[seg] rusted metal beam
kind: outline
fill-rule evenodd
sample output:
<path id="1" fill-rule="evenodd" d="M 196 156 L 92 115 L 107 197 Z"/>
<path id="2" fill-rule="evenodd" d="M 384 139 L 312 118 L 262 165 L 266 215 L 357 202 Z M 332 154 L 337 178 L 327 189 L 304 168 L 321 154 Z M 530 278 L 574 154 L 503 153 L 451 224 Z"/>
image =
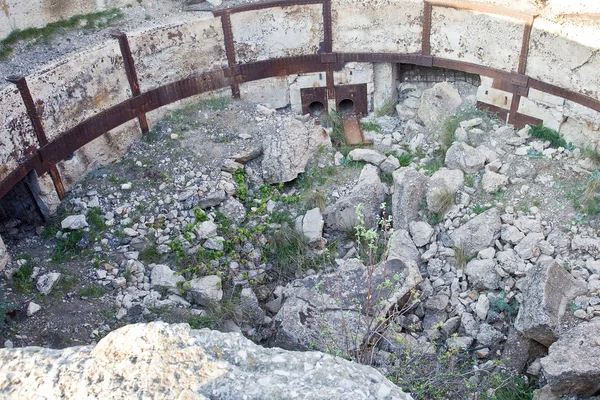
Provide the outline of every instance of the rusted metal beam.
<path id="1" fill-rule="evenodd" d="M 324 0 L 278 0 L 276 1 L 267 1 L 258 3 L 242 5 L 225 9 L 222 9 L 213 11 L 213 16 L 221 16 L 233 14 L 243 12 L 252 11 L 269 8 L 282 7 L 287 7 L 292 6 L 303 5 L 322 4 Z"/>
<path id="2" fill-rule="evenodd" d="M 553 85 L 541 81 L 536 79 L 530 78 L 528 87 L 563 98 L 564 98 L 594 110 L 600 112 L 600 101 L 591 97 Z"/>
<path id="3" fill-rule="evenodd" d="M 225 78 L 225 70 L 221 69 L 186 78 L 182 80 L 153 89 L 138 96 L 127 100 L 93 116 L 62 134 L 56 139 L 39 150 L 43 161 L 55 163 L 61 161 L 76 150 L 107 132 L 137 117 L 142 113 L 146 113 L 173 102 L 202 93 L 223 88 L 231 85 L 233 78 Z"/>
<path id="4" fill-rule="evenodd" d="M 525 125 L 529 125 L 532 126 L 542 124 L 543 120 L 523 114 L 519 113 L 516 113 L 513 121 L 513 125 L 518 129 L 522 129 Z"/>
<path id="5" fill-rule="evenodd" d="M 118 31 L 113 31 L 109 34 L 118 40 L 124 63 L 126 73 L 132 93 L 132 97 L 140 96 L 141 92 L 134 61 L 129 44 L 127 36 L 124 32 Z M 146 115 L 141 113 L 138 120 L 142 133 L 145 134 L 149 132 L 149 128 Z"/>
<path id="6" fill-rule="evenodd" d="M 21 181 L 33 170 L 42 169 L 42 162 L 39 153 L 35 153 L 24 161 L 14 170 L 6 177 L 0 182 L 0 198 L 4 197 L 11 189 Z"/>
<path id="7" fill-rule="evenodd" d="M 323 52 L 327 53 L 331 53 L 333 50 L 332 17 L 331 10 L 331 0 L 324 0 L 322 5 L 323 9 L 323 23 L 324 37 Z"/>
<path id="8" fill-rule="evenodd" d="M 527 61 L 529 49 L 530 38 L 534 20 L 535 16 L 533 16 L 527 20 L 524 26 L 523 36 L 522 43 L 522 47 L 520 53 L 518 69 L 518 73 L 524 75 L 526 72 Z"/>
<path id="9" fill-rule="evenodd" d="M 429 56 L 431 53 L 430 41 L 431 37 L 432 12 L 432 4 L 427 1 L 424 4 L 423 18 L 422 29 L 422 49 L 421 53 L 424 55 Z"/>
<path id="10" fill-rule="evenodd" d="M 26 78 L 22 76 L 10 76 L 6 78 L 6 80 L 16 85 L 20 93 L 38 141 L 39 146 L 42 147 L 48 144 L 48 140 L 42 123 L 37 111 L 35 104 L 27 84 Z M 54 163 L 50 163 L 47 167 L 51 174 L 51 177 L 60 200 L 63 200 L 66 196 L 64 186 L 59 172 Z M 42 163 L 46 163 L 46 160 L 41 159 Z"/>
<path id="11" fill-rule="evenodd" d="M 419 54 L 407 54 L 385 53 L 332 53 L 338 55 L 338 63 L 342 64 L 349 62 L 374 62 L 411 64 L 430 67 L 433 66 L 433 57 Z M 340 65 L 339 68 L 340 68 L 344 65 Z"/>
<path id="12" fill-rule="evenodd" d="M 235 66 L 236 64 L 235 48 L 232 28 L 231 21 L 229 13 L 221 14 L 221 21 L 224 37 L 224 41 L 226 53 L 228 64 L 230 68 Z M 234 82 L 231 86 L 232 95 L 235 99 L 240 97 L 240 90 L 238 82 Z"/>
<path id="13" fill-rule="evenodd" d="M 478 101 L 477 100 L 476 107 L 477 109 L 484 110 L 492 114 L 493 114 L 497 115 L 499 119 L 506 122 L 508 115 L 508 110 L 486 103 Z"/>

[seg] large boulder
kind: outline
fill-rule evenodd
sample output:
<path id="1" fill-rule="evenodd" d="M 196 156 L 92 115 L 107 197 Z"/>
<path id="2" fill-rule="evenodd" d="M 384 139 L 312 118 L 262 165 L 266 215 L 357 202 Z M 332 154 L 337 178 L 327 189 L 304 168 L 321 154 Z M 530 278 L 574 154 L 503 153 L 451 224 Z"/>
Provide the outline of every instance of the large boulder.
<path id="1" fill-rule="evenodd" d="M 187 296 L 192 303 L 204 306 L 212 302 L 217 302 L 221 300 L 223 296 L 222 283 L 221 278 L 216 275 L 210 275 L 190 280 L 187 292 Z"/>
<path id="2" fill-rule="evenodd" d="M 192 399 L 248 399 L 297 398 L 299 392 L 306 398 L 323 400 L 347 398 L 349 393 L 361 393 L 359 398 L 412 400 L 411 396 L 405 393 L 373 368 L 318 352 L 292 352 L 276 348 L 266 348 L 255 344 L 238 333 L 224 333 L 207 329 L 193 330 L 186 324 L 169 325 L 162 322 L 128 325 L 110 333 L 95 346 L 83 346 L 57 350 L 35 347 L 12 349 L 0 349 L 0 391 L 5 397 L 17 399 L 52 398 L 70 399 L 147 398 Z"/>
<path id="3" fill-rule="evenodd" d="M 392 200 L 393 223 L 394 229 L 408 229 L 410 222 L 417 220 L 420 207 L 429 179 L 427 176 L 410 167 L 404 167 L 393 172 L 394 190 Z"/>
<path id="4" fill-rule="evenodd" d="M 319 208 L 315 208 L 306 212 L 302 220 L 302 233 L 310 243 L 317 243 L 321 241 L 323 232 L 324 221 Z"/>
<path id="5" fill-rule="evenodd" d="M 600 320 L 596 319 L 588 322 L 583 322 L 572 329 L 562 334 L 558 340 L 550 346 L 547 357 L 541 360 L 545 378 L 553 393 L 559 396 L 567 394 L 576 394 L 583 397 L 587 397 L 596 394 L 600 391 Z"/>
<path id="6" fill-rule="evenodd" d="M 266 135 L 263 139 L 264 154 L 262 161 L 263 179 L 268 183 L 273 183 L 288 182 L 297 178 L 298 174 L 305 171 L 307 163 L 322 146 L 331 147 L 331 142 L 329 136 L 320 126 L 310 126 L 299 121 L 293 118 L 287 118 L 283 120 L 281 128 L 276 131 Z"/>
<path id="7" fill-rule="evenodd" d="M 560 333 L 562 320 L 569 301 L 580 295 L 585 294 L 587 289 L 585 284 L 576 280 L 560 265 L 555 261 L 548 263 L 540 263 L 529 271 L 523 286 L 523 299 L 515 323 L 515 328 L 523 335 L 548 347 L 557 340 Z"/>
<path id="8" fill-rule="evenodd" d="M 464 174 L 461 170 L 442 168 L 435 172 L 430 178 L 426 193 L 426 198 L 428 209 L 433 212 L 443 212 L 450 206 L 454 204 L 454 195 L 464 186 Z M 446 198 L 450 195 L 450 199 Z"/>
<path id="9" fill-rule="evenodd" d="M 501 288 L 501 278 L 496 271 L 496 262 L 492 259 L 484 259 L 482 260 L 472 260 L 466 265 L 465 272 L 468 277 L 470 283 L 475 289 L 486 290 L 484 289 L 493 290 Z"/>
<path id="10" fill-rule="evenodd" d="M 368 164 L 363 167 L 357 183 L 350 193 L 326 208 L 324 215 L 325 224 L 331 229 L 350 232 L 360 223 L 356 208 L 361 203 L 364 207 L 362 211 L 364 217 L 364 221 L 367 228 L 373 228 L 377 226 L 378 218 L 380 212 L 380 208 L 385 196 L 384 189 L 378 174 L 378 168 L 370 164 Z"/>
<path id="11" fill-rule="evenodd" d="M 166 265 L 158 264 L 150 267 L 152 267 L 150 279 L 151 288 L 158 290 L 166 290 L 170 292 L 178 294 L 179 292 L 178 284 L 182 283 L 186 280 L 180 275 L 178 275 Z"/>
<path id="12" fill-rule="evenodd" d="M 282 307 L 274 319 L 278 328 L 272 344 L 281 348 L 300 350 L 314 349 L 347 352 L 352 352 L 363 343 L 366 335 L 374 333 L 378 324 L 378 318 L 383 317 L 395 304 L 409 301 L 411 291 L 421 280 L 417 264 L 411 261 L 404 262 L 396 258 L 391 259 L 376 266 L 370 276 L 368 268 L 358 260 L 353 259 L 345 261 L 339 260 L 340 265 L 334 273 L 316 275 L 297 280 L 287 285 L 283 292 L 284 300 Z"/>
<path id="13" fill-rule="evenodd" d="M 500 218 L 500 213 L 497 208 L 492 208 L 473 218 L 463 225 L 458 228 L 451 234 L 451 238 L 455 246 L 464 250 L 467 257 L 471 257 L 475 255 L 480 251 L 493 245 L 494 241 L 499 237 L 502 225 Z"/>
<path id="14" fill-rule="evenodd" d="M 473 174 L 479 172 L 484 166 L 486 159 L 485 154 L 481 151 L 475 148 L 474 148 L 463 142 L 456 142 L 446 151 L 445 163 L 448 168 L 455 169 L 459 169 L 468 174 Z"/>
<path id="15" fill-rule="evenodd" d="M 10 260 L 10 256 L 4 243 L 1 237 L 0 238 L 0 271 L 3 271 Z"/>
<path id="16" fill-rule="evenodd" d="M 455 113 L 462 102 L 461 97 L 457 89 L 447 82 L 442 82 L 434 85 L 432 88 L 424 90 L 421 98 L 421 102 L 417 112 L 418 116 L 429 129 L 437 129 L 441 127 L 446 119 Z"/>
<path id="17" fill-rule="evenodd" d="M 405 261 L 409 260 L 419 264 L 421 263 L 421 255 L 414 242 L 411 238 L 408 231 L 403 229 L 398 229 L 393 232 L 389 242 L 389 257 L 401 259 Z"/>

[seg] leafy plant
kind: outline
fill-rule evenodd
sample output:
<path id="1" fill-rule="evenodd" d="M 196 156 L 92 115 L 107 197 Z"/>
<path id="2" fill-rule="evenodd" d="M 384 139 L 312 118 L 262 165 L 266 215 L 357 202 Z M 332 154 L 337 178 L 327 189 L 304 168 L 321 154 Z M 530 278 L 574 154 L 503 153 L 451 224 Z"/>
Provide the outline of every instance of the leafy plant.
<path id="1" fill-rule="evenodd" d="M 528 134 L 531 136 L 545 141 L 549 141 L 551 146 L 555 148 L 561 147 L 566 148 L 572 148 L 572 145 L 567 144 L 562 135 L 555 130 L 547 127 L 542 124 L 532 126 Z"/>
<path id="2" fill-rule="evenodd" d="M 140 261 L 142 261 L 146 263 L 156 263 L 160 261 L 161 260 L 161 256 L 156 246 L 152 244 L 148 244 L 141 252 L 140 250 L 139 257 Z"/>
<path id="3" fill-rule="evenodd" d="M 13 273 L 12 278 L 15 291 L 19 293 L 26 294 L 30 294 L 35 286 L 33 279 L 31 278 L 33 273 L 33 267 L 30 263 L 26 263 L 20 267 Z"/>
<path id="4" fill-rule="evenodd" d="M 374 122 L 369 121 L 365 122 L 361 122 L 361 127 L 362 125 L 363 130 L 367 131 L 371 131 L 379 133 L 383 132 L 383 130 L 381 126 Z"/>
<path id="5" fill-rule="evenodd" d="M 378 117 L 388 116 L 392 116 L 395 114 L 397 101 L 396 96 L 391 96 L 381 107 L 376 113 L 377 118 Z"/>
<path id="6" fill-rule="evenodd" d="M 57 241 L 54 252 L 51 258 L 53 262 L 59 262 L 63 261 L 68 260 L 76 254 L 81 250 L 80 243 L 83 245 L 82 239 L 84 238 L 84 233 L 79 230 L 75 230 L 77 231 L 68 232 L 62 235 Z"/>
<path id="7" fill-rule="evenodd" d="M 400 166 L 405 167 L 407 167 L 412 161 L 414 157 L 412 153 L 408 152 L 403 154 L 399 157 L 397 157 L 400 163 Z"/>
<path id="8" fill-rule="evenodd" d="M 247 172 L 243 169 L 237 169 L 234 173 L 234 181 L 237 185 L 237 193 L 240 200 L 244 201 L 247 199 L 248 191 L 248 187 L 246 183 L 247 176 Z"/>
<path id="9" fill-rule="evenodd" d="M 473 212 L 478 215 L 482 213 L 491 208 L 491 206 L 486 206 L 478 203 L 473 206 Z"/>

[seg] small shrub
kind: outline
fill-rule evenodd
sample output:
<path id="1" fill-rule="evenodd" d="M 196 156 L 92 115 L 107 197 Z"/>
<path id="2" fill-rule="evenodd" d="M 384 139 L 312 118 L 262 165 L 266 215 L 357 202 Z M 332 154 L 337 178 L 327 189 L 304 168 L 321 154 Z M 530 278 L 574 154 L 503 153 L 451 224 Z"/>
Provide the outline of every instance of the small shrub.
<path id="1" fill-rule="evenodd" d="M 158 263 L 161 259 L 162 258 L 158 251 L 157 247 L 156 246 L 152 244 L 148 244 L 141 252 L 140 250 L 139 257 L 140 261 L 142 261 L 146 263 Z"/>
<path id="2" fill-rule="evenodd" d="M 13 282 L 15 291 L 19 293 L 26 294 L 30 294 L 35 286 L 33 279 L 31 277 L 33 273 L 33 267 L 31 264 L 27 263 L 18 268 L 13 274 L 12 277 Z"/>
<path id="3" fill-rule="evenodd" d="M 408 152 L 403 154 L 399 157 L 397 157 L 398 161 L 400 162 L 400 166 L 403 167 L 407 167 L 412 162 L 413 158 L 414 157 L 412 153 Z"/>
<path id="4" fill-rule="evenodd" d="M 86 287 L 82 289 L 78 292 L 79 297 L 92 298 L 99 298 L 105 295 L 105 294 L 109 292 L 103 287 L 98 285 L 93 284 L 91 285 Z"/>
<path id="5" fill-rule="evenodd" d="M 243 169 L 237 169 L 234 173 L 234 181 L 237 185 L 237 193 L 240 200 L 244 201 L 247 199 L 248 191 L 248 187 L 246 183 L 247 176 L 247 172 Z"/>
<path id="6" fill-rule="evenodd" d="M 442 188 L 441 190 L 436 191 L 432 198 L 433 200 L 430 208 L 432 212 L 442 215 L 447 211 L 454 205 L 454 194 L 450 190 L 446 188 Z"/>
<path id="7" fill-rule="evenodd" d="M 600 171 L 594 171 L 590 176 L 586 182 L 585 187 L 583 191 L 577 198 L 575 204 L 577 208 L 581 208 L 584 213 L 588 215 L 595 215 L 600 214 Z"/>
<path id="8" fill-rule="evenodd" d="M 324 211 L 327 205 L 327 199 L 325 194 L 320 190 L 313 190 L 304 194 L 304 200 L 307 208 L 309 209 L 318 208 L 322 211 Z"/>
<path id="9" fill-rule="evenodd" d="M 482 213 L 491 208 L 491 206 L 486 206 L 479 204 L 475 204 L 473 207 L 473 212 L 478 215 Z"/>
<path id="10" fill-rule="evenodd" d="M 383 104 L 379 110 L 377 110 L 376 115 L 377 117 L 390 116 L 390 117 L 394 115 L 396 111 L 396 108 L 397 100 L 395 96 L 392 96 Z"/>
<path id="11" fill-rule="evenodd" d="M 81 250 L 79 243 L 84 237 L 84 233 L 78 230 L 64 234 L 61 238 L 57 239 L 57 243 L 53 254 L 51 258 L 53 262 L 60 262 L 68 260 L 76 254 Z"/>
<path id="12" fill-rule="evenodd" d="M 194 211 L 195 220 L 197 223 L 200 222 L 205 222 L 210 220 L 210 219 L 200 207 L 196 206 L 193 211 Z"/>
<path id="13" fill-rule="evenodd" d="M 469 258 L 467 252 L 465 248 L 460 246 L 458 246 L 453 248 L 455 253 L 455 261 L 457 266 L 461 268 L 464 268 L 469 261 Z"/>
<path id="14" fill-rule="evenodd" d="M 362 125 L 363 130 L 367 131 L 371 131 L 379 133 L 383 132 L 383 130 L 380 125 L 374 122 L 369 121 L 367 122 L 361 122 L 361 127 Z"/>
<path id="15" fill-rule="evenodd" d="M 566 148 L 573 147 L 568 145 L 560 133 L 553 129 L 547 127 L 541 124 L 534 126 L 530 128 L 529 135 L 531 136 L 545 141 L 549 141 L 551 146 L 555 148 L 561 147 Z"/>

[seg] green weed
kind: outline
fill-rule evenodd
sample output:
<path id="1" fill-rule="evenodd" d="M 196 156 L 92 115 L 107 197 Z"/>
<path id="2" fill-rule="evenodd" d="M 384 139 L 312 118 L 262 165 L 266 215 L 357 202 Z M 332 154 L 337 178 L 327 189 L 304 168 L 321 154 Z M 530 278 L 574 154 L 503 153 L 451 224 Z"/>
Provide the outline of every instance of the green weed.
<path id="1" fill-rule="evenodd" d="M 567 143 L 562 136 L 562 135 L 555 130 L 547 127 L 541 124 L 531 127 L 529 134 L 530 136 L 546 141 L 550 141 L 550 146 L 556 148 L 560 147 L 567 148 L 572 148 L 572 145 Z"/>
<path id="2" fill-rule="evenodd" d="M 57 239 L 57 241 L 54 252 L 51 258 L 53 262 L 60 262 L 68 260 L 76 254 L 81 250 L 78 244 L 84 237 L 84 233 L 78 230 L 64 234 L 61 238 Z"/>
<path id="3" fill-rule="evenodd" d="M 408 152 L 403 154 L 399 157 L 397 157 L 400 163 L 400 166 L 405 167 L 407 167 L 412 161 L 414 157 L 412 153 Z"/>
<path id="4" fill-rule="evenodd" d="M 102 28 L 111 24 L 125 15 L 118 8 L 114 8 L 108 10 L 86 14 L 75 15 L 65 20 L 61 20 L 48 24 L 44 27 L 38 28 L 33 27 L 22 30 L 17 29 L 12 31 L 6 38 L 0 41 L 0 60 L 8 57 L 14 50 L 14 48 L 18 43 L 27 41 L 30 44 L 36 44 L 42 42 L 49 43 L 63 30 L 85 29 L 89 30 L 98 28 Z"/>
<path id="5" fill-rule="evenodd" d="M 378 117 L 388 116 L 392 116 L 396 113 L 396 108 L 397 100 L 395 96 L 392 96 L 383 104 L 379 110 L 377 110 L 376 115 Z"/>
<path id="6" fill-rule="evenodd" d="M 371 131 L 379 133 L 383 132 L 383 130 L 381 126 L 374 122 L 369 121 L 365 122 L 361 122 L 361 127 L 362 125 L 363 130 L 367 131 Z"/>
<path id="7" fill-rule="evenodd" d="M 90 298 L 99 298 L 105 295 L 105 294 L 109 292 L 103 287 L 98 285 L 93 284 L 81 289 L 78 293 L 79 297 Z"/>
<path id="8" fill-rule="evenodd" d="M 33 267 L 31 264 L 27 263 L 18 268 L 13 274 L 12 277 L 14 288 L 16 292 L 24 294 L 30 294 L 36 285 L 31 277 L 33 273 Z"/>
<path id="9" fill-rule="evenodd" d="M 161 259 L 162 258 L 156 246 L 152 244 L 148 244 L 141 252 L 140 250 L 139 257 L 140 261 L 147 263 L 158 263 Z"/>

